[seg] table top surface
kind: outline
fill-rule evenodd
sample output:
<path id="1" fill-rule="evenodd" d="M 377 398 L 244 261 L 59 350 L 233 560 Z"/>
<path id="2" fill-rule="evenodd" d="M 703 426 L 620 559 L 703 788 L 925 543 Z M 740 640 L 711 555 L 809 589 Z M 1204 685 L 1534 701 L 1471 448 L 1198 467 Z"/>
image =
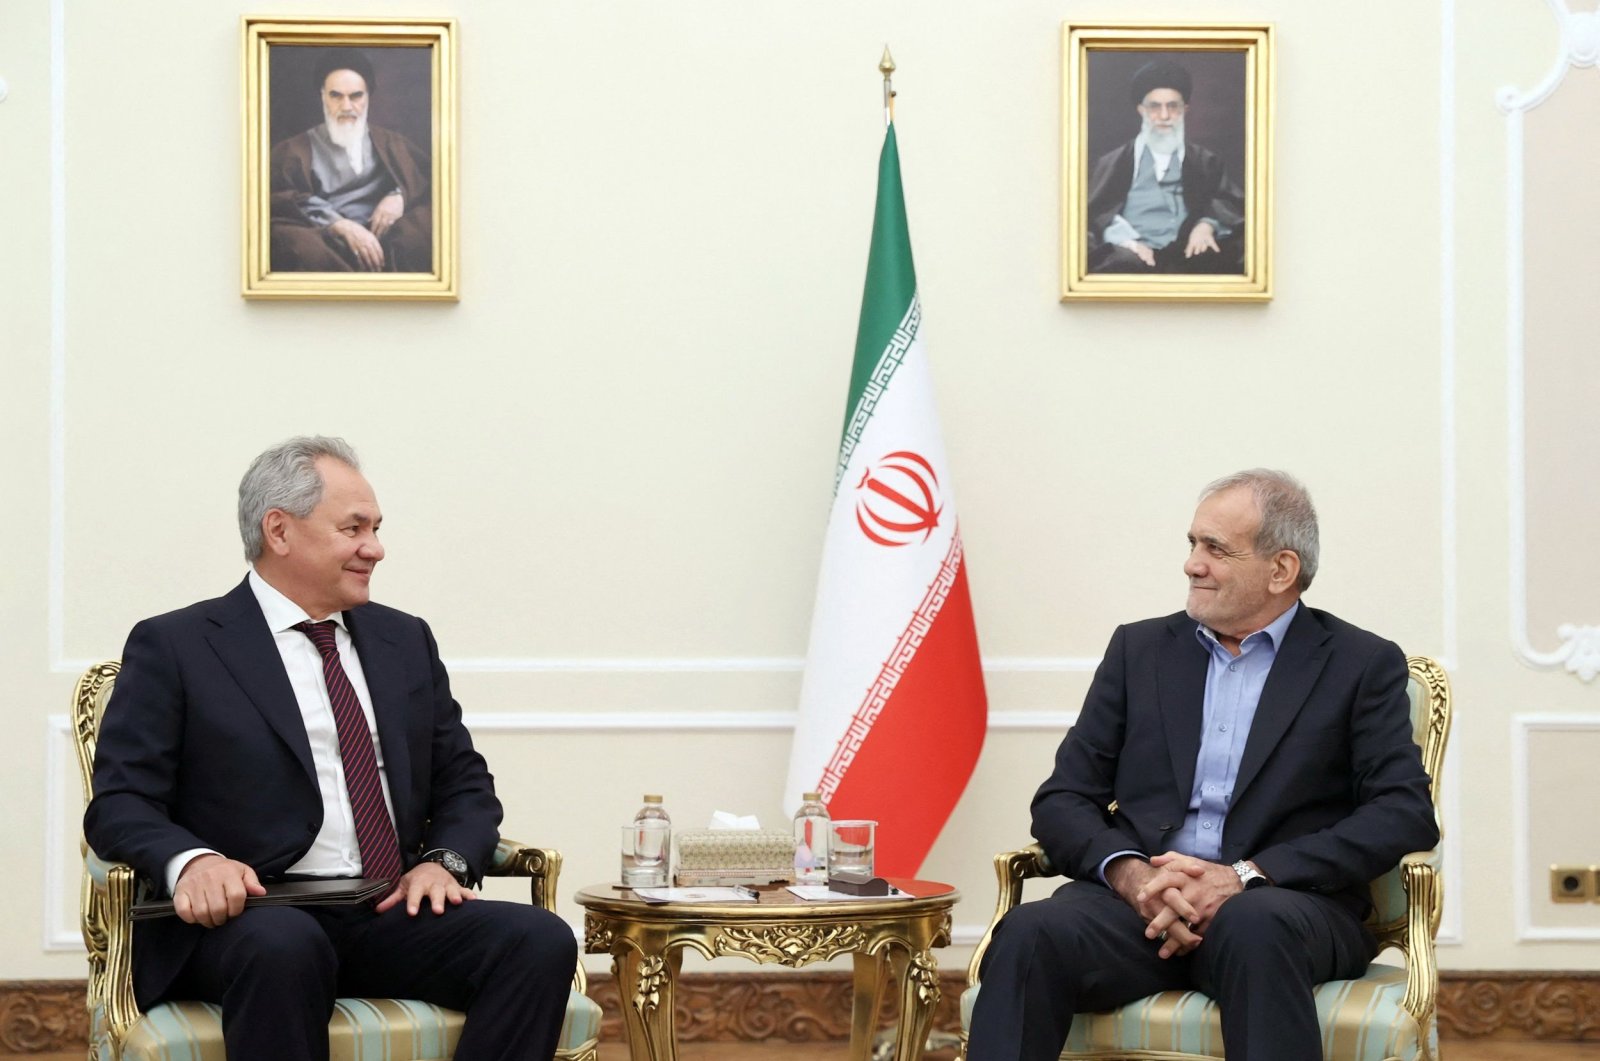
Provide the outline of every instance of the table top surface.
<path id="1" fill-rule="evenodd" d="M 757 900 L 714 903 L 650 903 L 634 896 L 632 889 L 610 884 L 593 884 L 576 892 L 575 901 L 587 910 L 638 920 L 678 922 L 688 918 L 698 920 L 844 919 L 852 920 L 926 914 L 931 910 L 947 909 L 961 898 L 956 888 L 946 883 L 902 878 L 887 878 L 892 885 L 910 894 L 908 898 L 866 898 L 841 901 L 810 901 L 797 897 L 781 884 L 756 886 Z"/>

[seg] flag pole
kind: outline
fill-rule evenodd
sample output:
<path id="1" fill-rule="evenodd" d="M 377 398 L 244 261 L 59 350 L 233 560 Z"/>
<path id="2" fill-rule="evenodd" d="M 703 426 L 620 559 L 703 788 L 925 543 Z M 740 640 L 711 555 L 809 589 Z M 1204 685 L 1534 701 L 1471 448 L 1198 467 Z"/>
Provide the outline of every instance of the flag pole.
<path id="1" fill-rule="evenodd" d="M 892 86 L 892 75 L 896 68 L 887 43 L 878 67 L 883 77 L 883 91 L 885 118 L 886 127 L 892 124 L 894 113 L 894 100 L 896 93 Z"/>

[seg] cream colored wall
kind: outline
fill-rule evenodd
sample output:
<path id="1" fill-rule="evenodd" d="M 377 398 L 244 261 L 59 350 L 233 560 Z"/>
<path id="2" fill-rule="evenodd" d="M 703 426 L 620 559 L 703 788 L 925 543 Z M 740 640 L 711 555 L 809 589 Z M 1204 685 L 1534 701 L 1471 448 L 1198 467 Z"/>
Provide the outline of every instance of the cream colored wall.
<path id="1" fill-rule="evenodd" d="M 991 690 L 992 730 L 971 787 L 923 872 L 961 886 L 957 941 L 969 945 L 989 915 L 992 852 L 1027 839 L 1027 803 L 1114 623 L 1178 607 L 1183 535 L 1196 489 L 1214 475 L 1259 462 L 1290 467 L 1313 486 L 1323 518 L 1326 559 L 1311 601 L 1450 663 L 1457 690 L 1446 967 L 1593 967 L 1600 906 L 1550 916 L 1522 813 L 1550 801 L 1541 741 L 1507 762 L 1530 717 L 1593 721 L 1600 688 L 1517 663 L 1509 623 L 1507 126 L 1494 90 L 1537 83 L 1559 52 L 1545 4 L 1208 4 L 1203 14 L 1278 26 L 1276 300 L 1265 306 L 1059 305 L 1059 23 L 1068 18 L 1196 17 L 1193 3 L 740 3 L 433 3 L 461 20 L 463 301 L 445 306 L 247 304 L 238 297 L 239 14 L 350 11 L 350 5 L 12 0 L 0 7 L 0 152 L 4 152 L 0 432 L 5 441 L 1 665 L 10 678 L 0 709 L 12 738 L 0 791 L 16 831 L 0 978 L 81 976 L 74 926 L 77 792 L 61 716 L 80 664 L 115 654 L 136 618 L 224 591 L 243 574 L 230 513 L 237 475 L 260 447 L 296 431 L 339 432 L 359 445 L 388 516 L 379 598 L 430 617 L 509 808 L 506 833 L 566 851 L 563 894 L 612 874 L 615 829 L 644 790 L 664 792 L 680 823 L 732 808 L 776 820 L 865 259 L 881 125 L 875 64 L 886 39 L 900 64 L 898 118 L 910 219 Z M 1594 834 L 1572 815 L 1536 845 L 1600 862 Z M 1560 939 L 1519 939 L 1519 926 L 1549 926 Z M 416 12 L 399 1 L 361 4 L 362 12 Z"/>

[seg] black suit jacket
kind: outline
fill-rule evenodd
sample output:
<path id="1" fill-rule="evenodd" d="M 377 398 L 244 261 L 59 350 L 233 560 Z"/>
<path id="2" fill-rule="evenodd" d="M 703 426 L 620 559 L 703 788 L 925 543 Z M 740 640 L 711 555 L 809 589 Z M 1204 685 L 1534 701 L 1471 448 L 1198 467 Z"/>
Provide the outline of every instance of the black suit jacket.
<path id="1" fill-rule="evenodd" d="M 1439 835 L 1418 748 L 1411 737 L 1404 656 L 1396 645 L 1302 603 L 1278 650 L 1250 729 L 1222 836 L 1221 861 L 1253 859 L 1277 885 L 1329 894 L 1363 918 L 1370 908 L 1369 884 L 1410 852 L 1435 847 Z M 1154 855 L 1169 849 L 1187 813 L 1200 742 L 1208 656 L 1195 636 L 1195 620 L 1181 613 L 1117 628 L 1092 684 L 1079 717 L 1058 750 L 1054 772 L 1038 791 L 1032 804 L 1033 832 L 1055 865 L 1075 879 L 1095 880 L 1101 860 L 1122 849 Z"/>
<path id="2" fill-rule="evenodd" d="M 322 824 L 323 810 L 302 717 L 272 635 L 246 580 L 226 596 L 143 621 L 133 628 L 124 650 L 121 670 L 98 732 L 93 795 L 84 818 L 85 840 L 100 857 L 125 862 L 162 888 L 167 861 L 184 850 L 205 846 L 253 867 L 264 882 L 279 877 L 308 850 Z M 473 748 L 430 631 L 421 619 L 371 602 L 344 614 L 370 690 L 404 865 L 409 868 L 424 851 L 444 847 L 464 855 L 476 880 L 492 858 L 502 814 L 485 761 Z M 171 983 L 203 929 L 167 917 L 135 925 L 135 989 L 142 1006 L 158 996 Z"/>

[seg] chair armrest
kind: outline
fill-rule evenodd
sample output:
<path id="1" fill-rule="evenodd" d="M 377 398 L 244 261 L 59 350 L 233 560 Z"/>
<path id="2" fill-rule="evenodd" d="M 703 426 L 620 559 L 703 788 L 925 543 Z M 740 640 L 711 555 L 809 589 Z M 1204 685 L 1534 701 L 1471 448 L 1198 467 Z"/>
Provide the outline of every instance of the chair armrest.
<path id="1" fill-rule="evenodd" d="M 554 913 L 557 884 L 563 861 L 561 853 L 554 849 L 532 847 L 503 837 L 498 842 L 490 864 L 485 872 L 485 876 L 530 877 L 531 903 Z M 586 975 L 581 962 L 575 967 L 574 988 L 581 994 L 586 992 Z"/>
<path id="2" fill-rule="evenodd" d="M 553 912 L 555 908 L 555 891 L 564 858 L 558 850 L 532 847 L 503 837 L 498 842 L 490 863 L 485 872 L 485 876 L 530 877 L 531 902 Z"/>
<path id="3" fill-rule="evenodd" d="M 1434 863 L 1434 852 L 1420 852 L 1405 856 L 1401 863 L 1402 880 L 1407 896 L 1408 915 L 1403 946 L 1406 956 L 1407 986 L 1402 1005 L 1426 1032 L 1435 1014 L 1438 978 L 1435 942 L 1442 912 L 1443 881 Z"/>
<path id="4" fill-rule="evenodd" d="M 137 896 L 138 878 L 135 870 L 127 864 L 105 861 L 85 848 L 85 870 L 81 901 L 81 923 L 83 939 L 89 954 L 90 974 L 88 986 L 88 1003 L 91 1009 L 98 1004 L 104 1007 L 104 1018 L 115 1041 L 121 1042 L 141 1015 L 134 998 L 132 979 L 132 907 Z"/>
<path id="5" fill-rule="evenodd" d="M 996 926 L 1004 915 L 1021 902 L 1023 883 L 1026 879 L 1056 876 L 1058 873 L 1039 844 L 1035 843 L 1021 849 L 997 854 L 993 861 L 998 887 L 996 907 L 986 931 L 974 951 L 968 970 L 969 985 L 978 986 L 981 962 Z"/>

